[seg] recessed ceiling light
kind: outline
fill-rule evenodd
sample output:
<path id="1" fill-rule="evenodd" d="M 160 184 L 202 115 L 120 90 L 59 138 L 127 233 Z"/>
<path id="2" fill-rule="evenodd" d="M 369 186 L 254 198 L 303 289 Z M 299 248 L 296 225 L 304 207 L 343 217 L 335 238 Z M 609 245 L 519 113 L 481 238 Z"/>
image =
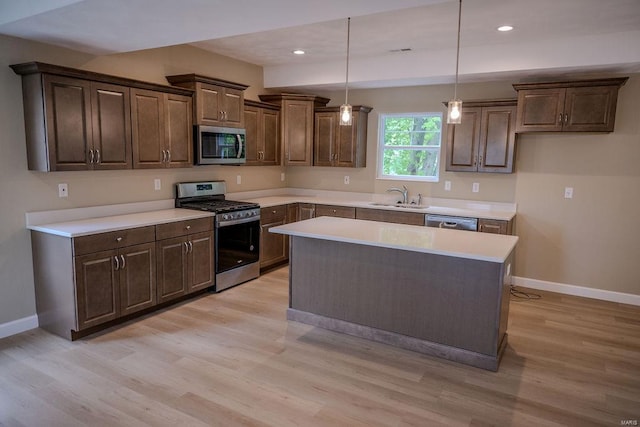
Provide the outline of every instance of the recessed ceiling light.
<path id="1" fill-rule="evenodd" d="M 300 49 L 297 49 L 291 52 L 295 54 L 296 55 L 304 55 L 305 53 L 305 51 Z"/>
<path id="2" fill-rule="evenodd" d="M 505 25 L 497 28 L 498 31 L 505 32 L 513 30 L 513 26 Z"/>

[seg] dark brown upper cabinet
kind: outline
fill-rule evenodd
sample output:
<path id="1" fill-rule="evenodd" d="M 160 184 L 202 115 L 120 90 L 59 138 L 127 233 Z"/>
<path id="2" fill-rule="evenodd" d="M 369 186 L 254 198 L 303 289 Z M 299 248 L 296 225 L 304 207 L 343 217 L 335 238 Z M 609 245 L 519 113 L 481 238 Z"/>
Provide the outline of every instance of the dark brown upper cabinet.
<path id="1" fill-rule="evenodd" d="M 279 124 L 280 108 L 276 105 L 254 101 L 246 100 L 244 106 L 246 138 L 246 165 L 280 165 L 280 133 Z"/>
<path id="2" fill-rule="evenodd" d="M 628 77 L 565 82 L 531 83 L 513 84 L 518 93 L 518 112 L 516 128 L 516 132 L 612 132 L 614 128 L 618 89 L 628 81 Z"/>
<path id="3" fill-rule="evenodd" d="M 269 94 L 259 96 L 261 101 L 275 104 L 280 106 L 280 133 L 282 141 L 283 155 L 283 165 L 288 166 L 311 166 L 313 162 L 314 110 L 320 107 L 324 107 L 331 100 L 319 96 L 299 94 Z"/>
<path id="4" fill-rule="evenodd" d="M 151 168 L 164 168 L 187 167 L 192 166 L 193 153 L 192 110 L 192 97 L 142 89 L 131 89 L 131 100 L 134 168 L 146 169 Z"/>
<path id="5" fill-rule="evenodd" d="M 316 108 L 315 113 L 314 138 L 314 153 L 313 166 L 350 167 L 366 167 L 367 128 L 368 114 L 372 109 L 365 106 L 353 106 L 353 121 L 351 126 L 340 126 L 339 107 L 330 107 Z"/>
<path id="6" fill-rule="evenodd" d="M 482 172 L 509 173 L 513 172 L 516 137 L 515 129 L 516 113 L 516 100 L 505 100 L 465 101 L 463 105 L 461 123 L 448 126 L 446 157 L 446 170 L 461 172 Z"/>
<path id="7" fill-rule="evenodd" d="M 32 62 L 10 66 L 15 73 L 22 76 L 28 166 L 30 170 L 45 171 L 63 171 L 105 169 L 126 169 L 140 167 L 134 158 L 136 132 L 143 128 L 148 134 L 153 127 L 159 125 L 155 121 L 147 122 L 145 114 L 142 122 L 137 110 L 132 110 L 132 105 L 136 105 L 135 91 L 140 90 L 158 93 L 163 102 L 164 122 L 172 125 L 167 134 L 171 139 L 172 165 L 182 167 L 191 166 L 192 134 L 190 122 L 188 132 L 181 117 L 186 114 L 191 121 L 192 110 L 191 101 L 192 91 L 48 64 Z M 179 100 L 180 107 L 176 108 L 173 100 Z M 152 167 L 166 167 L 168 162 Z"/>
<path id="8" fill-rule="evenodd" d="M 195 74 L 184 74 L 180 75 L 165 76 L 169 83 L 176 86 L 192 89 L 195 93 L 194 123 L 198 125 L 218 126 L 238 128 L 244 128 L 244 91 L 249 86 Z"/>

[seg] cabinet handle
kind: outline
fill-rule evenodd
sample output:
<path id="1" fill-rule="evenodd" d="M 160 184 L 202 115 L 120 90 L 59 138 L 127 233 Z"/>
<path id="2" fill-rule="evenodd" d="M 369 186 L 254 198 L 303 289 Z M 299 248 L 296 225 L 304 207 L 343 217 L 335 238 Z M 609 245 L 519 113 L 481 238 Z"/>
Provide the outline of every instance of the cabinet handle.
<path id="1" fill-rule="evenodd" d="M 98 164 L 102 163 L 101 162 L 101 159 L 100 150 L 96 149 L 95 152 L 96 150 L 96 159 L 95 163 Z"/>
<path id="2" fill-rule="evenodd" d="M 185 253 L 188 254 L 188 244 L 185 240 L 185 242 L 183 242 L 183 244 L 185 248 Z"/>
<path id="3" fill-rule="evenodd" d="M 121 237 L 117 237 L 116 240 L 117 242 L 121 242 L 123 238 Z"/>
<path id="4" fill-rule="evenodd" d="M 482 165 L 483 163 L 483 157 L 481 154 L 479 157 L 479 164 Z"/>
<path id="5" fill-rule="evenodd" d="M 338 210 L 334 209 L 332 211 L 334 214 L 338 212 L 336 211 Z"/>
<path id="6" fill-rule="evenodd" d="M 116 265 L 115 269 L 116 271 L 120 269 L 120 265 L 119 260 L 117 255 L 115 256 L 114 257 L 114 258 Z"/>
<path id="7" fill-rule="evenodd" d="M 171 161 L 171 152 L 170 150 L 166 150 L 167 152 L 167 163 L 170 163 Z"/>
<path id="8" fill-rule="evenodd" d="M 166 150 L 162 150 L 162 158 L 161 162 L 164 163 L 166 162 Z"/>
<path id="9" fill-rule="evenodd" d="M 564 115 L 564 122 L 565 124 L 568 123 L 568 115 L 566 112 Z"/>
<path id="10" fill-rule="evenodd" d="M 188 242 L 189 248 L 189 253 L 192 253 L 193 251 L 193 245 L 192 241 L 190 241 Z"/>
<path id="11" fill-rule="evenodd" d="M 188 224 L 185 228 L 187 229 L 185 230 L 190 230 L 191 228 L 190 224 L 189 226 Z"/>
<path id="12" fill-rule="evenodd" d="M 272 213 L 275 214 L 277 213 L 277 210 L 273 210 Z"/>
<path id="13" fill-rule="evenodd" d="M 94 152 L 92 148 L 89 152 L 89 163 L 94 163 Z"/>
<path id="14" fill-rule="evenodd" d="M 474 155 L 473 162 L 473 166 L 476 166 L 477 164 L 477 155 Z"/>
<path id="15" fill-rule="evenodd" d="M 126 265 L 125 259 L 123 255 L 120 255 L 120 257 L 122 261 L 122 267 L 120 268 L 125 269 Z"/>

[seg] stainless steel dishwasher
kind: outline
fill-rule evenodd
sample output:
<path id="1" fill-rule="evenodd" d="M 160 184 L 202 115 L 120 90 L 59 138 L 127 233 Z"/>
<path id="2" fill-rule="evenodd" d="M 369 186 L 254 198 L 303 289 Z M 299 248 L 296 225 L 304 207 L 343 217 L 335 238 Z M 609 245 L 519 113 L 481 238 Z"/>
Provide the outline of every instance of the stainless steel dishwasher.
<path id="1" fill-rule="evenodd" d="M 478 219 L 476 218 L 437 215 L 427 214 L 425 220 L 426 226 L 432 227 L 463 230 L 472 231 L 478 231 Z"/>

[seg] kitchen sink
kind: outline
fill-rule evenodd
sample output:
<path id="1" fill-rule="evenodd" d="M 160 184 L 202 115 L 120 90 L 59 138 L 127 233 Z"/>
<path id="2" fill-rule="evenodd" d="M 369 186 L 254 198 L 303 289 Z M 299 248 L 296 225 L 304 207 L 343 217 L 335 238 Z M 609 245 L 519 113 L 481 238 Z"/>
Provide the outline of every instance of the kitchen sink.
<path id="1" fill-rule="evenodd" d="M 413 204 L 391 203 L 373 202 L 369 204 L 372 206 L 376 206 L 393 207 L 407 209 L 425 209 L 428 207 L 426 206 Z"/>

